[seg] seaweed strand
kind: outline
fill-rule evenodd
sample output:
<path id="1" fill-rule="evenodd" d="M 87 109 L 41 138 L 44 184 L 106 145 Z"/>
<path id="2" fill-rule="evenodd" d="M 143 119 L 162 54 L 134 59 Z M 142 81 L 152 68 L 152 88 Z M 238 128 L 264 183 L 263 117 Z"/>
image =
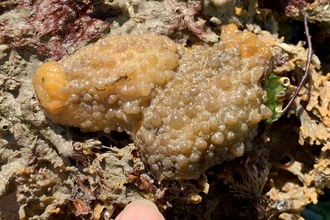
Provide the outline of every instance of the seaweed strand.
<path id="1" fill-rule="evenodd" d="M 307 41 L 308 48 L 307 57 L 307 62 L 304 75 L 303 76 L 301 81 L 298 86 L 287 105 L 285 107 L 282 111 L 281 116 L 282 116 L 289 110 L 302 87 L 305 84 L 308 77 L 311 63 L 313 53 L 312 46 L 311 37 L 309 33 L 309 31 L 307 17 L 304 11 L 303 6 L 302 0 L 300 0 L 299 3 L 299 10 L 302 16 L 303 16 L 305 33 Z"/>

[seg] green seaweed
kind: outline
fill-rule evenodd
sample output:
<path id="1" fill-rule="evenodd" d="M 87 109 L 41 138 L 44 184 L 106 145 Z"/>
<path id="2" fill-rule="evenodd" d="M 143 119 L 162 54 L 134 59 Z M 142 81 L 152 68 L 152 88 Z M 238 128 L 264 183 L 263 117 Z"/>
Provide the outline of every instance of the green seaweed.
<path id="1" fill-rule="evenodd" d="M 266 120 L 266 123 L 271 123 L 278 120 L 281 116 L 283 103 L 278 97 L 284 94 L 285 87 L 284 87 L 282 82 L 279 77 L 272 73 L 270 74 L 269 74 L 265 81 L 265 85 L 264 89 L 266 90 L 267 96 L 267 102 L 264 104 L 271 109 L 273 113 L 271 117 Z"/>

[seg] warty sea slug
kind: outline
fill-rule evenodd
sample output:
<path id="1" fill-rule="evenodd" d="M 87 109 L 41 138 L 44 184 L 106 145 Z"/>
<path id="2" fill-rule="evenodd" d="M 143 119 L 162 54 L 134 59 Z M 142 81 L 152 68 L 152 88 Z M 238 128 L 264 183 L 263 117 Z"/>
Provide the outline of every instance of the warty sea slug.
<path id="1" fill-rule="evenodd" d="M 140 152 L 142 160 L 148 164 L 158 175 L 177 180 L 198 178 L 209 167 L 241 156 L 251 148 L 251 140 L 255 137 L 258 122 L 271 116 L 272 112 L 263 104 L 266 100 L 265 93 L 258 83 L 264 72 L 265 67 L 272 55 L 270 49 L 252 33 L 238 31 L 236 25 L 229 25 L 222 27 L 221 42 L 211 46 L 204 44 L 196 45 L 189 49 L 184 49 L 166 37 L 149 35 L 134 35 L 111 37 L 100 40 L 94 44 L 82 48 L 72 55 L 58 62 L 45 63 L 36 72 L 33 82 L 35 90 L 47 116 L 55 122 L 60 124 L 79 127 L 84 131 L 94 131 L 103 130 L 108 133 L 112 130 L 125 131 L 131 133 L 134 141 Z M 180 51 L 181 59 L 176 51 Z"/>

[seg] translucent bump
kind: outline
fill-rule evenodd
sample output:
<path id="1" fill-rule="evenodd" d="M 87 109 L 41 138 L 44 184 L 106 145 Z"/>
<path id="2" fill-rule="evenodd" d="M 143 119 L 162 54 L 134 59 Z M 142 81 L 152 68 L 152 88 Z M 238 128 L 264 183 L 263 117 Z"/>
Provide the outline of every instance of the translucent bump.
<path id="1" fill-rule="evenodd" d="M 194 142 L 195 140 L 195 136 L 190 129 L 188 130 L 187 128 L 186 132 L 181 136 L 186 140 L 189 140 Z"/>
<path id="2" fill-rule="evenodd" d="M 115 112 L 115 114 L 116 118 L 121 119 L 123 118 L 124 114 L 125 113 L 121 110 L 119 110 Z"/>
<path id="3" fill-rule="evenodd" d="M 171 97 L 171 99 L 178 100 L 181 98 L 179 93 L 177 92 L 172 92 Z"/>
<path id="4" fill-rule="evenodd" d="M 148 96 L 151 92 L 152 87 L 153 89 L 153 84 L 142 83 L 138 85 L 138 87 L 139 91 L 142 96 Z"/>
<path id="5" fill-rule="evenodd" d="M 229 154 L 230 152 L 233 156 L 237 157 L 241 157 L 244 153 L 245 152 L 244 149 L 244 144 L 242 142 L 238 142 L 236 143 L 235 143 L 228 148 Z"/>
<path id="6" fill-rule="evenodd" d="M 247 133 L 248 129 L 248 125 L 244 123 L 242 123 L 240 128 L 240 132 L 243 134 Z"/>
<path id="7" fill-rule="evenodd" d="M 87 55 L 83 55 L 80 59 L 80 63 L 82 67 L 83 66 L 84 67 L 89 65 L 89 57 Z"/>
<path id="8" fill-rule="evenodd" d="M 181 128 L 183 126 L 184 122 L 181 116 L 175 113 L 173 114 L 172 114 L 169 120 L 169 124 L 172 128 L 176 129 L 176 130 Z"/>
<path id="9" fill-rule="evenodd" d="M 255 70 L 251 73 L 252 75 L 252 79 L 255 81 L 259 81 L 259 80 L 263 75 L 264 71 L 263 67 L 258 68 L 254 69 Z"/>
<path id="10" fill-rule="evenodd" d="M 209 54 L 209 56 L 206 62 L 207 65 L 211 68 L 215 69 L 220 67 L 221 63 L 220 58 L 219 58 L 217 53 L 212 51 Z"/>
<path id="11" fill-rule="evenodd" d="M 156 164 L 152 164 L 151 166 L 153 170 L 158 171 L 159 171 L 159 166 Z"/>
<path id="12" fill-rule="evenodd" d="M 149 120 L 150 124 L 155 128 L 157 128 L 161 127 L 162 123 L 162 121 L 158 115 L 153 115 Z"/>
<path id="13" fill-rule="evenodd" d="M 173 54 L 171 57 L 170 56 L 168 60 L 167 58 L 166 67 L 167 69 L 171 69 L 175 68 L 178 64 L 178 56 L 177 54 Z"/>
<path id="14" fill-rule="evenodd" d="M 131 61 L 134 57 L 135 56 L 131 53 L 125 53 L 121 59 L 123 61 L 127 61 L 125 62 Z"/>
<path id="15" fill-rule="evenodd" d="M 150 55 L 148 61 L 150 65 L 156 65 L 158 63 L 158 59 L 157 56 L 153 55 Z"/>
<path id="16" fill-rule="evenodd" d="M 182 47 L 178 47 L 177 49 L 177 53 L 180 57 L 180 58 L 184 56 L 186 53 L 185 49 Z"/>
<path id="17" fill-rule="evenodd" d="M 89 94 L 84 94 L 84 101 L 86 102 L 90 102 L 94 100 L 93 96 Z"/>
<path id="18" fill-rule="evenodd" d="M 175 155 L 176 155 L 180 153 L 180 151 L 178 151 L 178 147 L 171 144 L 168 144 L 166 147 L 168 154 L 168 155 L 172 155 L 171 157 L 173 156 L 175 158 L 174 154 Z M 174 159 L 170 161 L 172 161 L 172 162 L 176 160 Z"/>
<path id="19" fill-rule="evenodd" d="M 240 74 L 240 79 L 245 83 L 250 83 L 251 79 L 251 74 L 249 72 L 245 71 Z"/>
<path id="20" fill-rule="evenodd" d="M 162 162 L 163 167 L 166 169 L 171 169 L 173 166 L 173 164 L 171 160 L 167 158 L 165 158 Z"/>
<path id="21" fill-rule="evenodd" d="M 194 163 L 198 162 L 200 158 L 200 154 L 196 152 L 194 152 L 190 155 L 189 160 L 190 162 Z"/>
<path id="22" fill-rule="evenodd" d="M 166 73 L 163 71 L 159 71 L 156 76 L 155 79 L 155 83 L 159 85 L 162 85 L 166 83 L 167 81 Z"/>
<path id="23" fill-rule="evenodd" d="M 157 108 L 155 112 L 160 118 L 164 118 L 167 114 L 167 113 L 166 109 L 162 108 Z"/>
<path id="24" fill-rule="evenodd" d="M 181 154 L 177 156 L 177 162 L 181 169 L 187 167 L 187 166 L 189 162 L 188 158 L 185 156 Z"/>
<path id="25" fill-rule="evenodd" d="M 217 88 L 225 90 L 230 89 L 232 85 L 231 79 L 229 75 L 227 74 L 219 74 L 215 79 L 214 81 L 216 86 L 217 86 Z"/>
<path id="26" fill-rule="evenodd" d="M 187 105 L 187 104 L 191 103 L 192 98 L 190 94 L 186 93 L 184 93 L 181 98 L 183 102 L 183 103 Z"/>
<path id="27" fill-rule="evenodd" d="M 92 113 L 92 107 L 88 105 L 85 105 L 84 108 L 85 112 L 88 113 Z"/>
<path id="28" fill-rule="evenodd" d="M 195 104 L 196 108 L 196 109 L 200 110 L 204 108 L 204 107 L 205 106 L 201 105 L 203 101 L 203 98 L 200 96 L 195 96 L 193 100 L 194 100 L 193 103 Z"/>
<path id="29" fill-rule="evenodd" d="M 125 113 L 128 114 L 137 114 L 141 112 L 141 108 L 140 107 L 137 103 L 131 102 L 126 102 L 125 104 L 124 102 L 123 108 L 122 108 Z"/>
<path id="30" fill-rule="evenodd" d="M 273 113 L 272 110 L 268 108 L 268 107 L 263 104 L 260 106 L 261 116 L 262 114 L 262 119 L 266 119 L 272 116 Z"/>
<path id="31" fill-rule="evenodd" d="M 168 81 L 172 80 L 174 78 L 175 74 L 175 72 L 171 70 L 165 70 L 164 72 L 166 76 L 166 80 L 167 79 L 166 81 Z"/>
<path id="32" fill-rule="evenodd" d="M 75 121 L 82 121 L 83 120 L 81 116 L 79 115 L 75 115 L 77 116 L 74 116 Z"/>
<path id="33" fill-rule="evenodd" d="M 158 153 L 159 153 L 164 156 L 168 155 L 168 153 L 166 147 L 162 146 L 161 146 L 159 147 L 158 148 Z M 152 151 L 151 153 L 153 153 Z"/>
<path id="34" fill-rule="evenodd" d="M 172 97 L 170 104 L 170 108 L 175 109 L 179 108 L 180 106 L 180 104 L 179 100 L 174 97 Z"/>
<path id="35" fill-rule="evenodd" d="M 94 82 L 94 86 L 97 91 L 103 91 L 107 88 L 108 84 L 107 81 L 101 78 L 102 79 L 99 79 Z"/>
<path id="36" fill-rule="evenodd" d="M 98 94 L 95 94 L 93 97 L 94 100 L 98 102 L 102 101 L 101 100 L 101 99 Z"/>
<path id="37" fill-rule="evenodd" d="M 222 124 L 218 126 L 218 130 L 222 132 L 226 130 L 226 126 Z"/>
<path id="38" fill-rule="evenodd" d="M 168 145 L 170 141 L 170 136 L 169 138 L 168 134 L 162 134 L 161 136 L 160 134 L 159 141 L 160 145 L 164 146 Z"/>
<path id="39" fill-rule="evenodd" d="M 139 44 L 136 46 L 136 51 L 140 53 L 142 53 L 146 52 L 146 49 L 143 45 Z"/>
<path id="40" fill-rule="evenodd" d="M 155 142 L 156 138 L 155 133 L 151 131 L 147 131 L 149 132 L 145 132 L 143 133 L 141 138 L 147 146 L 150 146 Z"/>
<path id="41" fill-rule="evenodd" d="M 88 120 L 80 124 L 81 128 L 86 129 L 92 127 L 93 124 L 92 121 Z"/>
<path id="42" fill-rule="evenodd" d="M 95 69 L 99 69 L 103 67 L 103 60 L 98 55 L 94 55 L 90 58 L 89 65 L 91 66 Z"/>
<path id="43" fill-rule="evenodd" d="M 227 123 L 227 125 L 232 127 L 236 125 L 237 124 L 239 119 L 238 118 L 236 113 L 234 112 L 228 112 L 225 116 L 224 121 L 226 125 Z"/>
<path id="44" fill-rule="evenodd" d="M 166 133 L 167 133 L 171 130 L 173 129 L 168 125 L 167 124 L 168 121 L 166 119 L 164 124 L 165 124 L 163 127 L 163 131 L 161 132 Z"/>
<path id="45" fill-rule="evenodd" d="M 247 112 L 243 110 L 239 110 L 238 116 L 242 121 L 246 121 L 247 116 Z"/>
<path id="46" fill-rule="evenodd" d="M 94 87 L 87 90 L 89 91 L 87 92 L 89 95 L 94 96 L 96 94 L 97 90 L 93 89 L 96 87 Z M 93 101 L 94 101 L 94 100 L 93 99 Z"/>
<path id="47" fill-rule="evenodd" d="M 196 115 L 196 111 L 195 107 L 191 104 L 187 105 L 185 107 L 185 115 L 186 115 L 191 118 L 195 117 Z"/>
<path id="48" fill-rule="evenodd" d="M 193 96 L 197 96 L 200 92 L 201 91 L 199 87 L 197 86 L 191 86 L 188 90 L 190 95 Z"/>
<path id="49" fill-rule="evenodd" d="M 230 141 L 234 140 L 236 136 L 234 132 L 228 132 L 227 136 L 226 137 L 227 140 Z"/>
<path id="50" fill-rule="evenodd" d="M 196 149 L 200 151 L 204 151 L 207 147 L 207 142 L 202 138 L 197 138 L 196 143 L 195 141 L 195 145 Z"/>
<path id="51" fill-rule="evenodd" d="M 76 94 L 71 94 L 70 97 L 70 101 L 76 103 L 78 103 L 80 100 L 79 96 Z"/>
<path id="52" fill-rule="evenodd" d="M 217 129 L 219 124 L 217 119 L 215 117 L 211 117 L 208 123 L 211 129 L 212 130 L 216 130 Z"/>
<path id="53" fill-rule="evenodd" d="M 230 63 L 229 64 L 234 67 L 239 67 L 241 63 L 240 62 L 240 58 L 238 57 L 233 57 L 230 61 Z"/>
<path id="54" fill-rule="evenodd" d="M 224 139 L 224 135 L 220 132 L 216 132 L 213 136 L 212 134 L 211 141 L 212 143 L 216 145 L 221 145 L 223 143 Z"/>
<path id="55" fill-rule="evenodd" d="M 156 158 L 154 156 L 150 156 L 147 161 L 148 161 L 149 164 L 155 164 L 156 162 Z"/>
<path id="56" fill-rule="evenodd" d="M 210 117 L 211 114 L 209 113 L 210 112 L 205 111 L 201 112 L 198 116 L 201 120 L 202 121 L 207 121 Z"/>
<path id="57" fill-rule="evenodd" d="M 118 125 L 116 130 L 119 132 L 124 132 L 124 128 L 120 125 Z"/>
<path id="58" fill-rule="evenodd" d="M 188 141 L 181 141 L 183 142 L 179 143 L 179 148 L 182 154 L 186 154 L 191 152 L 192 148 L 191 150 L 191 146 L 192 144 Z"/>
<path id="59" fill-rule="evenodd" d="M 261 116 L 257 110 L 252 110 L 249 115 L 249 120 L 250 124 L 256 124 L 261 121 L 262 117 L 261 119 Z"/>
<path id="60" fill-rule="evenodd" d="M 120 44 L 117 44 L 115 49 L 117 53 L 118 52 L 124 52 L 127 48 L 127 44 L 123 43 L 118 43 Z"/>
<path id="61" fill-rule="evenodd" d="M 117 112 L 113 109 L 109 109 L 106 114 L 105 117 L 108 121 L 109 120 L 115 117 L 116 113 Z"/>
<path id="62" fill-rule="evenodd" d="M 114 68 L 116 65 L 116 60 L 112 57 L 105 57 L 103 63 L 104 61 L 104 65 L 107 67 L 105 68 Z"/>
<path id="63" fill-rule="evenodd" d="M 117 93 L 120 93 L 125 96 L 132 96 L 136 95 L 136 89 L 135 85 L 131 85 L 125 84 L 123 86 L 119 87 L 118 86 Z M 119 95 L 121 94 L 116 94 Z"/>
<path id="64" fill-rule="evenodd" d="M 219 110 L 220 106 L 220 102 L 217 100 L 211 97 L 208 97 L 206 100 L 205 106 L 208 111 L 211 112 L 215 112 Z"/>
<path id="65" fill-rule="evenodd" d="M 96 125 L 94 125 L 93 129 L 90 130 L 95 131 L 99 131 L 100 130 L 100 126 Z"/>
<path id="66" fill-rule="evenodd" d="M 106 110 L 106 109 L 103 104 L 99 104 L 98 107 L 98 111 L 103 112 L 107 111 Z"/>
<path id="67" fill-rule="evenodd" d="M 178 132 L 175 130 L 171 130 L 167 133 L 169 133 L 169 137 L 172 139 L 177 139 L 178 135 Z"/>
<path id="68" fill-rule="evenodd" d="M 150 144 L 152 145 L 144 145 L 146 146 L 146 150 L 148 154 L 153 155 L 158 155 L 159 146 L 155 144 Z M 143 136 L 140 137 L 143 138 Z M 155 153 L 156 152 L 158 153 Z"/>
<path id="69" fill-rule="evenodd" d="M 112 105 L 116 104 L 119 98 L 117 97 L 119 96 L 112 94 L 114 95 L 109 95 L 108 99 L 107 103 L 108 101 L 108 104 Z"/>
<path id="70" fill-rule="evenodd" d="M 86 120 L 90 118 L 90 113 L 88 113 L 85 111 L 80 114 L 80 116 L 84 119 L 82 120 Z"/>
<path id="71" fill-rule="evenodd" d="M 210 132 L 210 126 L 208 122 L 202 121 L 201 123 L 200 130 L 201 130 L 203 134 L 209 134 Z"/>
<path id="72" fill-rule="evenodd" d="M 257 91 L 253 90 L 247 90 L 247 92 L 246 93 L 250 101 L 251 100 L 253 102 L 257 102 L 258 100 L 257 101 L 258 96 Z"/>
<path id="73" fill-rule="evenodd" d="M 245 59 L 245 63 L 249 69 L 251 69 L 256 66 L 258 65 L 257 59 L 253 57 L 249 57 L 251 58 Z"/>
<path id="74" fill-rule="evenodd" d="M 200 131 L 200 128 L 198 124 L 193 124 L 191 125 L 193 133 L 193 134 L 198 135 Z"/>
<path id="75" fill-rule="evenodd" d="M 101 121 L 103 116 L 102 113 L 98 112 L 94 112 L 92 115 L 94 119 L 99 121 L 100 119 Z"/>

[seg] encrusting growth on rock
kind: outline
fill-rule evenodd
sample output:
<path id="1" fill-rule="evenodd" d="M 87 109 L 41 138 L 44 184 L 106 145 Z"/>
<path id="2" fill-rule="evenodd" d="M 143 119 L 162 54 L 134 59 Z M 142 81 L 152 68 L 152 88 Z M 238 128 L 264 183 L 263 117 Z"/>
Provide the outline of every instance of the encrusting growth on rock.
<path id="1" fill-rule="evenodd" d="M 82 48 L 72 55 L 58 62 L 49 62 L 44 64 L 37 70 L 33 82 L 35 90 L 47 116 L 56 123 L 79 127 L 84 131 L 94 131 L 103 130 L 107 132 L 114 130 L 129 132 L 140 151 L 142 160 L 150 165 L 153 170 L 165 177 L 178 180 L 198 178 L 206 169 L 216 164 L 242 156 L 252 146 L 250 142 L 255 136 L 258 122 L 271 116 L 272 112 L 263 104 L 266 100 L 265 92 L 258 83 L 272 54 L 268 47 L 252 33 L 238 31 L 236 25 L 227 25 L 222 28 L 221 42 L 210 46 L 205 44 L 195 45 L 189 49 L 185 49 L 164 36 L 142 35 L 134 35 L 110 37 L 102 39 L 95 43 Z"/>

